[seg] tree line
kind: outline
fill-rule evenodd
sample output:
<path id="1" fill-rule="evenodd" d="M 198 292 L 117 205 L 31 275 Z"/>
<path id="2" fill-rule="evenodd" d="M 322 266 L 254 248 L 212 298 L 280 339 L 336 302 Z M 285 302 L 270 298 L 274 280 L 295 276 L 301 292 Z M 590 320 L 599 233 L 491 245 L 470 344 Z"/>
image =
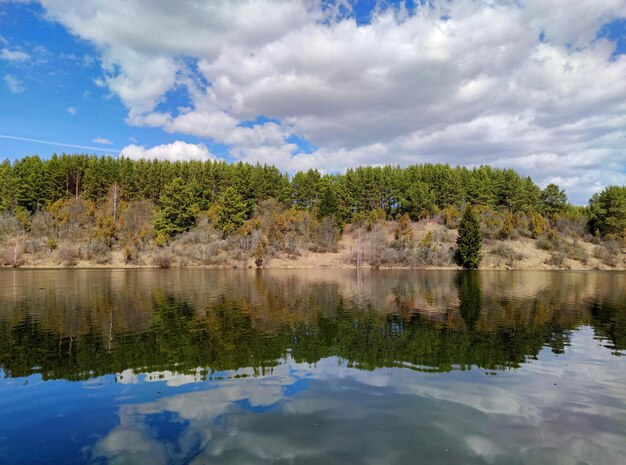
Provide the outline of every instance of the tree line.
<path id="1" fill-rule="evenodd" d="M 257 263 L 262 263 L 266 244 L 285 251 L 296 250 L 302 236 L 318 251 L 330 251 L 344 225 L 351 224 L 357 228 L 387 220 L 398 220 L 398 229 L 393 247 L 401 252 L 413 243 L 410 222 L 439 215 L 447 227 L 462 226 L 460 230 L 473 245 L 464 264 L 475 268 L 480 260 L 481 231 L 490 238 L 507 239 L 515 229 L 527 230 L 531 237 L 550 236 L 551 227 L 559 220 L 584 223 L 585 233 L 612 240 L 623 240 L 626 227 L 626 186 L 611 186 L 591 198 L 588 207 L 571 206 L 563 190 L 553 183 L 542 189 L 529 178 L 513 170 L 484 166 L 469 168 L 444 164 L 424 164 L 408 166 L 360 166 L 339 174 L 323 174 L 314 169 L 289 175 L 270 165 L 208 161 L 167 161 L 64 154 L 47 159 L 31 156 L 0 164 L 0 218 L 9 216 L 19 223 L 22 230 L 47 238 L 48 243 L 34 248 L 56 249 L 57 239 L 84 236 L 87 229 L 91 238 L 102 239 L 108 249 L 118 240 L 123 244 L 153 243 L 162 246 L 205 221 L 224 237 L 242 236 L 244 253 L 252 253 Z M 0 233 L 16 234 L 18 227 L 6 221 Z M 18 246 L 13 244 L 14 256 L 18 255 Z M 126 253 L 132 262 L 133 248 Z M 458 243 L 462 255 L 465 242 Z M 460 220 L 464 210 L 468 221 Z"/>
<path id="2" fill-rule="evenodd" d="M 342 222 L 349 222 L 355 213 L 382 209 L 388 220 L 406 212 L 413 219 L 450 205 L 460 205 L 466 202 L 497 208 L 505 208 L 512 212 L 525 212 L 532 209 L 546 212 L 564 207 L 567 202 L 563 193 L 555 186 L 543 191 L 527 176 L 522 176 L 511 169 L 499 169 L 486 166 L 471 169 L 440 164 L 415 165 L 404 168 L 397 166 L 364 166 L 348 170 L 342 174 L 322 174 L 316 169 L 296 173 L 290 177 L 273 166 L 219 161 L 166 161 L 63 154 L 46 159 L 31 155 L 12 162 L 5 160 L 0 166 L 0 210 L 7 211 L 22 209 L 31 213 L 58 200 L 77 196 L 96 202 L 106 197 L 112 185 L 117 184 L 126 200 L 150 200 L 156 203 L 178 177 L 184 181 L 189 199 L 203 211 L 227 193 L 239 195 L 247 210 L 266 199 L 272 198 L 300 209 L 332 208 Z"/>

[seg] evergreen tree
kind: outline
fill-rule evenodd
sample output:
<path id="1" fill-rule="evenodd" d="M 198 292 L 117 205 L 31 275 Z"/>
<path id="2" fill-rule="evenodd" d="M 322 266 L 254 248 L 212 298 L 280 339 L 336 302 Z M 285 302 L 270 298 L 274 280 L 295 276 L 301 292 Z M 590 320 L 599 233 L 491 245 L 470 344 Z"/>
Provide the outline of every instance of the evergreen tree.
<path id="1" fill-rule="evenodd" d="M 461 265 L 465 268 L 470 269 L 477 269 L 482 257 L 481 249 L 482 247 L 482 234 L 480 228 L 480 224 L 473 212 L 471 206 L 468 205 L 465 210 L 458 229 L 458 236 L 457 240 L 458 250 Z"/>
<path id="2" fill-rule="evenodd" d="M 232 187 L 227 187 L 220 196 L 214 206 L 216 210 L 217 216 L 216 226 L 226 235 L 234 233 L 248 219 L 249 213 L 248 205 L 242 196 Z"/>
<path id="3" fill-rule="evenodd" d="M 623 237 L 626 232 L 626 186 L 609 186 L 601 192 L 594 195 L 589 202 L 591 217 L 589 226 L 592 232 L 598 232 L 603 236 L 608 236 Z"/>
<path id="4" fill-rule="evenodd" d="M 320 200 L 318 214 L 318 218 L 321 219 L 325 217 L 336 217 L 338 212 L 338 204 L 336 196 L 332 187 L 328 185 L 324 190 Z"/>
<path id="5" fill-rule="evenodd" d="M 159 234 L 166 239 L 195 227 L 197 208 L 194 201 L 193 191 L 193 187 L 181 178 L 177 177 L 164 186 L 162 193 L 159 200 L 160 208 L 155 223 L 155 228 Z"/>
<path id="6" fill-rule="evenodd" d="M 559 188 L 557 184 L 551 183 L 541 192 L 541 211 L 544 215 L 551 216 L 556 213 L 564 211 L 567 206 L 567 197 L 564 191 Z"/>

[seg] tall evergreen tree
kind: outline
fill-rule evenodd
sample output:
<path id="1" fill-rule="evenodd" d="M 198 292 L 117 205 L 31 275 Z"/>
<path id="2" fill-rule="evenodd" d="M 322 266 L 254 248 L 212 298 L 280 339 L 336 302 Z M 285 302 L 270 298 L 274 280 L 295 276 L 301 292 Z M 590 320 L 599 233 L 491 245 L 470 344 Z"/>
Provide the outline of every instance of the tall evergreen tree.
<path id="1" fill-rule="evenodd" d="M 167 184 L 164 187 L 159 200 L 160 208 L 155 223 L 155 227 L 158 233 L 166 239 L 190 229 L 196 224 L 196 206 L 194 202 L 194 193 L 193 186 L 186 182 L 182 178 L 178 177 Z"/>
<path id="2" fill-rule="evenodd" d="M 626 186 L 609 186 L 599 193 L 597 193 L 589 200 L 589 205 L 592 217 L 589 225 L 592 232 L 598 232 L 604 236 L 610 235 L 617 237 L 623 237 L 626 232 Z"/>
<path id="3" fill-rule="evenodd" d="M 318 214 L 318 218 L 321 219 L 325 217 L 336 217 L 338 212 L 338 204 L 336 196 L 332 187 L 328 185 L 324 190 L 320 200 Z"/>
<path id="4" fill-rule="evenodd" d="M 560 189 L 558 185 L 551 183 L 541 192 L 541 212 L 546 215 L 550 216 L 562 211 L 564 211 L 567 206 L 567 197 L 564 191 Z"/>
<path id="5" fill-rule="evenodd" d="M 465 210 L 463 216 L 459 225 L 457 243 L 460 262 L 463 267 L 467 269 L 477 269 L 482 258 L 482 234 L 480 228 L 480 224 L 477 218 L 473 212 L 471 206 L 468 205 Z"/>
<path id="6" fill-rule="evenodd" d="M 248 205 L 242 196 L 232 187 L 227 187 L 218 199 L 214 207 L 216 209 L 217 217 L 216 226 L 226 235 L 233 233 L 248 219 L 249 213 L 249 209 Z"/>

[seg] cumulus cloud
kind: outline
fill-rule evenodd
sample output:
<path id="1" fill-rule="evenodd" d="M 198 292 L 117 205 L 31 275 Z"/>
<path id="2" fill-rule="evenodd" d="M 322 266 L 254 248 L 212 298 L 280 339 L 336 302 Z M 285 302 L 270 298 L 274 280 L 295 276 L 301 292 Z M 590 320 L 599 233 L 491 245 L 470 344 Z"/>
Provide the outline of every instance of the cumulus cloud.
<path id="1" fill-rule="evenodd" d="M 17 50 L 10 50 L 7 48 L 3 48 L 0 52 L 0 59 L 16 62 L 26 61 L 30 59 L 30 57 L 27 53 Z"/>
<path id="2" fill-rule="evenodd" d="M 114 143 L 110 140 L 105 138 L 99 137 L 97 137 L 93 139 L 92 142 L 99 144 L 107 145 L 111 145 Z"/>
<path id="3" fill-rule="evenodd" d="M 9 91 L 14 94 L 18 94 L 25 91 L 25 87 L 22 80 L 10 74 L 5 74 L 4 79 L 5 83 Z"/>
<path id="4" fill-rule="evenodd" d="M 204 144 L 192 144 L 181 141 L 176 141 L 172 143 L 156 146 L 149 149 L 143 146 L 132 144 L 128 145 L 121 150 L 120 155 L 127 158 L 136 159 L 144 158 L 149 159 L 156 159 L 173 161 L 188 160 L 198 160 L 203 161 L 217 159 L 208 149 Z"/>
<path id="5" fill-rule="evenodd" d="M 590 193 L 609 183 L 625 183 L 624 152 L 626 97 L 626 55 L 613 56 L 615 43 L 596 37 L 603 24 L 626 16 L 626 4 L 621 0 L 582 0 L 573 4 L 556 0 L 496 1 L 435 1 L 427 8 L 378 8 L 367 25 L 320 2 L 260 1 L 177 2 L 137 0 L 121 1 L 41 0 L 50 19 L 60 22 L 76 35 L 93 43 L 100 51 L 104 77 L 99 82 L 119 97 L 128 109 L 128 124 L 160 128 L 170 133 L 197 136 L 232 146 L 232 156 L 245 161 L 269 161 L 286 170 L 315 167 L 330 171 L 358 164 L 441 162 L 471 166 L 488 163 L 517 168 L 543 185 L 560 178 L 574 201 L 585 201 Z M 191 104 L 185 108 L 170 109 L 167 105 L 168 91 L 186 91 Z M 297 146 L 288 142 L 293 134 L 304 138 L 320 149 L 312 154 L 297 154 Z"/>
<path id="6" fill-rule="evenodd" d="M 66 109 L 66 111 L 71 115 L 76 115 L 78 111 L 79 110 L 75 107 L 71 106 Z"/>

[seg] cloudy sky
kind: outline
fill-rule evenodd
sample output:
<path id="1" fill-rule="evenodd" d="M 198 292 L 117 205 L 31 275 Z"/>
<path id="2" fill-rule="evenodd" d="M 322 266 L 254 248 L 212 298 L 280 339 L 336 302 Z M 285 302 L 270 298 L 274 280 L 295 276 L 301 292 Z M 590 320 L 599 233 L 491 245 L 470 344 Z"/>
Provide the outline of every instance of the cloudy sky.
<path id="1" fill-rule="evenodd" d="M 515 168 L 542 185 L 556 181 L 575 203 L 585 203 L 591 194 L 610 184 L 626 184 L 626 0 L 433 0 L 429 2 L 324 1 L 112 0 L 43 0 L 39 2 L 0 0 L 0 158 L 82 152 L 167 158 L 222 159 L 270 163 L 290 172 L 313 167 L 331 173 L 362 164 L 401 164 L 440 162 L 470 166 L 485 164 Z"/>

